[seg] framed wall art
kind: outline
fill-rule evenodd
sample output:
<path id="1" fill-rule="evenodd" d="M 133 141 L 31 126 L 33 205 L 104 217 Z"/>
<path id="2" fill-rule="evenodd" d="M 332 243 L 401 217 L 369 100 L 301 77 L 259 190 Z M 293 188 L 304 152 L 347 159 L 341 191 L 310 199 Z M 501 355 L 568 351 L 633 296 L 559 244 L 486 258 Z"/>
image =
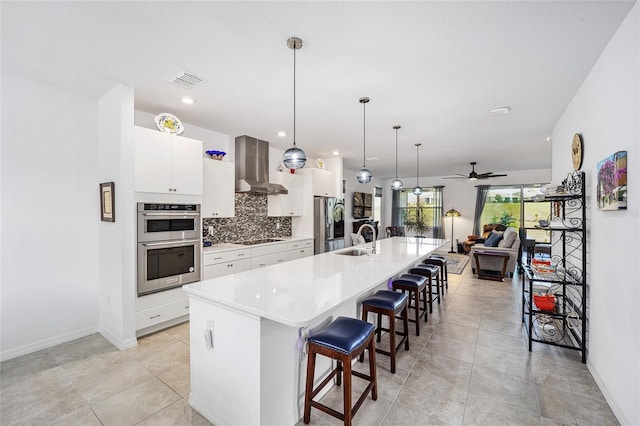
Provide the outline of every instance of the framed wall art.
<path id="1" fill-rule="evenodd" d="M 619 151 L 597 163 L 597 196 L 598 210 L 618 210 L 627 208 L 627 151 Z"/>
<path id="2" fill-rule="evenodd" d="M 114 182 L 100 183 L 100 196 L 101 218 L 102 221 L 111 222 L 115 222 L 115 186 Z"/>

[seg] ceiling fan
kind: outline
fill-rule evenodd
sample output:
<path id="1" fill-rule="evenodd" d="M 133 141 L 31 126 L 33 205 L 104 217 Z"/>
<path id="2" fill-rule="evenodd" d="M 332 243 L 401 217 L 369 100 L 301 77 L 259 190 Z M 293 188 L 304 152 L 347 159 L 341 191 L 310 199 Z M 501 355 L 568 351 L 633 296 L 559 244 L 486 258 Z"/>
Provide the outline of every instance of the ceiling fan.
<path id="1" fill-rule="evenodd" d="M 475 166 L 478 162 L 469 162 L 472 167 L 472 171 L 468 175 L 458 174 L 456 176 L 446 177 L 442 179 L 467 179 L 471 180 L 484 179 L 496 177 L 501 177 L 508 176 L 505 174 L 494 174 L 493 172 L 479 173 L 475 172 Z"/>

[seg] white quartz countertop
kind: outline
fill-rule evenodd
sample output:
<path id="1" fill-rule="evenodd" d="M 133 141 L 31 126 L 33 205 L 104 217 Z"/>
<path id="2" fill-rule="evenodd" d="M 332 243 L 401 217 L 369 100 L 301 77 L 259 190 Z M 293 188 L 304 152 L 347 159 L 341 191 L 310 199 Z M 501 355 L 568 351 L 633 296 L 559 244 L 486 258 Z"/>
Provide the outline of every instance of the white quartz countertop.
<path id="1" fill-rule="evenodd" d="M 280 240 L 267 243 L 256 245 L 250 245 L 235 243 L 225 243 L 215 244 L 211 246 L 202 248 L 202 253 L 214 253 L 226 251 L 242 249 L 246 249 L 252 247 L 267 245 L 272 244 L 279 244 L 284 243 L 305 240 L 312 239 L 315 237 L 309 236 L 288 236 L 286 237 L 272 237 L 275 241 L 275 239 Z"/>
<path id="2" fill-rule="evenodd" d="M 376 255 L 354 256 L 342 255 L 338 253 L 354 249 L 353 247 L 235 274 L 186 285 L 182 287 L 188 294 L 208 301 L 295 327 L 301 327 L 311 324 L 314 320 L 323 316 L 328 311 L 351 299 L 356 299 L 390 278 L 402 273 L 433 251 L 447 244 L 447 240 L 438 239 L 394 237 L 377 241 L 377 251 Z"/>

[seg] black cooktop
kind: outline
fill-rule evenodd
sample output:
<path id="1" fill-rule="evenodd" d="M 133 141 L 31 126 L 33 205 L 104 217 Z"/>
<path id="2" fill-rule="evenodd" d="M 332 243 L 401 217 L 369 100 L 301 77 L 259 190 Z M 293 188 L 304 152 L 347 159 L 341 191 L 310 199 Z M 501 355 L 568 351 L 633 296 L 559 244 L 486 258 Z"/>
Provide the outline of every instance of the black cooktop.
<path id="1" fill-rule="evenodd" d="M 236 244 L 249 245 L 254 245 L 267 243 L 276 242 L 282 241 L 282 240 L 270 238 L 265 239 L 255 240 L 249 241 L 245 241 L 239 242 Z"/>

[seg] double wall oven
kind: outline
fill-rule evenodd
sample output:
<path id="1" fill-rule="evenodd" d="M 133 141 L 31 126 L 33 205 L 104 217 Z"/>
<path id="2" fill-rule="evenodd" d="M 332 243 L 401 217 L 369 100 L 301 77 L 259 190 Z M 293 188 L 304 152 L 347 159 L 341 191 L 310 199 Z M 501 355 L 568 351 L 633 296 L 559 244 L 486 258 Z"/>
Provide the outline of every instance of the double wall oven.
<path id="1" fill-rule="evenodd" d="M 138 203 L 137 208 L 138 217 L 137 248 L 137 292 L 140 296 L 170 289 L 200 280 L 201 229 L 200 204 L 168 204 Z"/>

